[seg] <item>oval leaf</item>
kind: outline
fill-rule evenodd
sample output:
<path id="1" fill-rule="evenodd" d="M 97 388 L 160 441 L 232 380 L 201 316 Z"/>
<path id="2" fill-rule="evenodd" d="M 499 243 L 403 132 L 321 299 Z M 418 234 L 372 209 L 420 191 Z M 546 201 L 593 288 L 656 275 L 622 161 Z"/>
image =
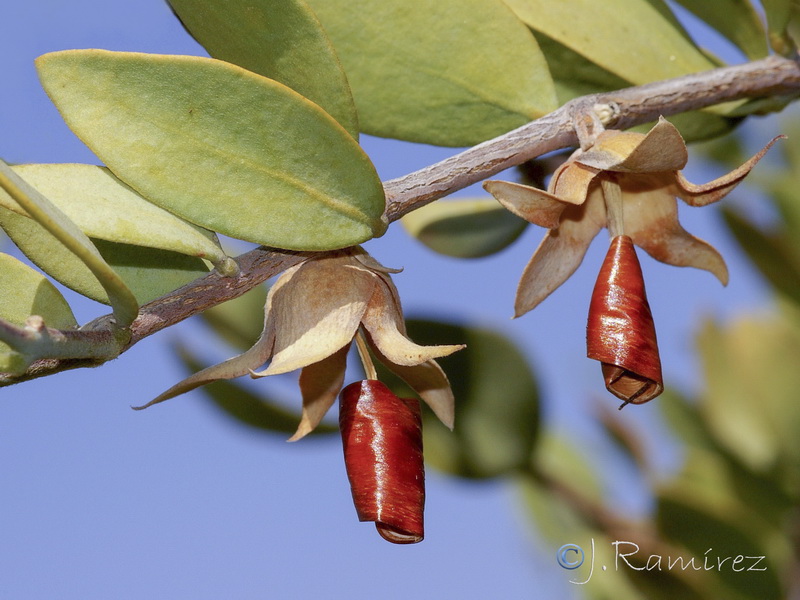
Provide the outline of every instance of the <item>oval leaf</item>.
<path id="1" fill-rule="evenodd" d="M 572 0 L 568 2 L 554 2 L 546 0 L 506 0 L 522 21 L 534 30 L 543 33 L 619 77 L 637 85 L 710 69 L 716 66 L 667 18 L 647 0 Z"/>
<path id="2" fill-rule="evenodd" d="M 92 165 L 76 164 L 30 164 L 13 166 L 14 171 L 45 196 L 87 235 L 92 238 L 171 251 L 207 259 L 216 264 L 223 262 L 227 257 L 212 233 L 193 225 L 150 203 L 114 176 L 108 169 Z M 7 195 L 0 192 L 0 205 L 14 210 L 14 206 L 6 201 Z"/>
<path id="3" fill-rule="evenodd" d="M 202 260 L 181 254 L 133 245 L 94 240 L 94 245 L 102 258 L 132 293 L 139 303 L 144 303 L 159 297 L 207 273 L 209 269 Z M 5 209 L 0 209 L 0 225 L 20 249 L 29 259 L 59 282 L 81 294 L 105 304 L 110 304 L 107 292 L 87 266 L 57 239 L 35 221 Z"/>
<path id="4" fill-rule="evenodd" d="M 702 330 L 698 343 L 707 380 L 706 402 L 703 407 L 705 419 L 719 442 L 742 462 L 754 470 L 764 472 L 788 457 L 795 465 L 800 463 L 800 446 L 796 433 L 800 425 L 800 406 L 796 401 L 796 392 L 800 384 L 800 372 L 796 367 L 796 358 L 800 353 L 800 329 L 795 321 L 788 319 L 772 318 L 768 319 L 741 319 L 724 330 L 710 322 Z M 761 402 L 754 404 L 754 398 L 760 398 Z"/>
<path id="5" fill-rule="evenodd" d="M 386 231 L 384 190 L 371 162 L 351 136 L 327 113 L 284 85 L 228 63 L 200 57 L 153 55 L 95 50 L 74 50 L 45 55 L 36 60 L 43 85 L 69 125 L 118 177 L 154 203 L 198 225 L 239 239 L 294 250 L 325 250 L 357 244 Z"/>
<path id="6" fill-rule="evenodd" d="M 215 58 L 227 61 L 284 84 L 321 106 L 357 139 L 358 135 L 358 122 L 355 107 L 346 77 L 331 43 L 318 20 L 306 3 L 300 0 L 229 0 L 223 3 L 210 3 L 203 0 L 168 0 L 173 9 L 191 35 Z"/>
<path id="7" fill-rule="evenodd" d="M 554 88 L 546 63 L 532 35 L 500 0 L 440 0 L 436 2 L 399 0 L 370 1 L 366 0 L 310 0 L 310 4 L 330 37 L 343 64 L 354 95 L 362 131 L 375 135 L 446 146 L 472 145 L 511 130 L 556 108 Z"/>
<path id="8" fill-rule="evenodd" d="M 132 292 L 106 262 L 86 235 L 61 211 L 46 198 L 15 173 L 4 161 L 0 160 L 0 186 L 31 218 L 24 217 L 5 209 L 0 210 L 6 212 L 5 217 L 29 220 L 32 225 L 39 224 L 45 238 L 50 237 L 57 241 L 56 246 L 60 243 L 75 264 L 78 269 L 84 265 L 100 285 L 112 306 L 117 325 L 122 328 L 128 327 L 135 319 L 138 313 L 138 304 Z M 83 264 L 78 267 L 78 261 Z"/>
<path id="9" fill-rule="evenodd" d="M 770 44 L 775 51 L 785 56 L 789 56 L 794 51 L 796 47 L 795 43 L 787 32 L 787 30 L 792 20 L 797 18 L 798 8 L 792 0 L 762 0 L 762 4 L 767 20 Z"/>
<path id="10" fill-rule="evenodd" d="M 24 324 L 28 316 L 35 315 L 41 316 L 49 328 L 68 329 L 78 325 L 68 304 L 59 291 L 44 276 L 8 254 L 0 253 L 0 319 L 19 325 Z M 24 370 L 29 362 L 4 343 L 0 342 L 0 372 L 11 372 L 16 373 Z"/>
<path id="11" fill-rule="evenodd" d="M 800 253 L 797 248 L 796 233 L 785 227 L 783 231 L 765 231 L 735 210 L 725 207 L 722 212 L 726 225 L 746 254 L 774 290 L 800 306 Z"/>
<path id="12" fill-rule="evenodd" d="M 506 210 L 492 198 L 468 200 L 448 200 L 435 202 L 414 211 L 403 217 L 402 222 L 409 233 L 431 249 L 445 255 L 461 258 L 475 258 L 487 256 L 505 248 L 517 239 L 525 229 L 528 223 Z"/>
<path id="13" fill-rule="evenodd" d="M 753 60 L 765 57 L 768 53 L 766 30 L 759 15 L 749 0 L 715 0 L 711 3 L 707 0 L 677 0 L 677 2 L 730 40 L 749 58 Z"/>

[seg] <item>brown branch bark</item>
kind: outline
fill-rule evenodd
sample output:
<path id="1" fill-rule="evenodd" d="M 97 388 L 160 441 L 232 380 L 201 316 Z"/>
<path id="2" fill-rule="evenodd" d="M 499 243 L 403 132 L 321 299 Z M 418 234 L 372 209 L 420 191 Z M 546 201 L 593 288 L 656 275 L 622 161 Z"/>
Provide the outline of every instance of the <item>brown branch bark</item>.
<path id="1" fill-rule="evenodd" d="M 800 65 L 796 60 L 773 56 L 761 60 L 607 93 L 585 96 L 571 101 L 552 113 L 508 133 L 478 145 L 445 160 L 384 184 L 387 200 L 387 217 L 391 223 L 417 208 L 548 152 L 578 145 L 575 120 L 590 114 L 596 105 L 606 105 L 614 109 L 610 126 L 623 129 L 656 120 L 659 115 L 667 116 L 739 99 L 800 95 Z M 212 273 L 142 307 L 132 327 L 132 337 L 124 351 L 146 337 L 181 321 L 210 307 L 235 298 L 271 277 L 302 260 L 307 254 L 263 248 L 250 251 L 237 258 L 241 273 L 235 277 L 225 277 Z M 46 359 L 37 361 L 22 375 L 0 374 L 0 387 L 78 367 L 97 366 L 98 362 L 81 359 Z M 110 328 L 110 318 L 108 314 L 91 323 L 84 329 L 95 331 Z"/>
<path id="2" fill-rule="evenodd" d="M 793 95 L 800 93 L 800 65 L 796 60 L 775 56 L 760 60 L 611 92 L 576 98 L 550 114 L 499 137 L 483 143 L 445 160 L 400 178 L 388 181 L 384 185 L 387 195 L 387 216 L 391 222 L 419 207 L 548 152 L 577 145 L 578 139 L 574 127 L 575 118 L 590 113 L 596 103 L 614 106 L 617 116 L 610 125 L 621 130 L 656 120 L 660 115 L 667 116 L 708 107 L 720 103 L 747 98 Z"/>

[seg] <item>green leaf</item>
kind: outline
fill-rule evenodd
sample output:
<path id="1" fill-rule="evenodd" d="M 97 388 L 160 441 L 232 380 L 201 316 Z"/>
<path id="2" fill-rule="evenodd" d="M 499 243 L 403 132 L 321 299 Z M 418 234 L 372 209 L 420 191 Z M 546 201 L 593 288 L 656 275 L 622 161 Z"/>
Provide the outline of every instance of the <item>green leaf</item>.
<path id="1" fill-rule="evenodd" d="M 347 80 L 331 43 L 313 12 L 303 0 L 228 0 L 222 4 L 201 0 L 168 0 L 173 9 L 189 32 L 214 58 L 221 59 L 282 83 L 321 106 L 357 139 L 358 135 L 358 123 L 355 107 Z"/>
<path id="2" fill-rule="evenodd" d="M 579 444 L 565 436 L 550 431 L 543 434 L 536 452 L 531 458 L 531 462 L 534 466 L 533 471 L 542 473 L 551 481 L 556 482 L 560 481 L 569 486 L 577 486 L 577 490 L 584 498 L 601 504 L 603 497 L 602 483 L 597 468 L 588 461 Z"/>
<path id="3" fill-rule="evenodd" d="M 788 34 L 787 29 L 793 19 L 797 16 L 798 8 L 793 0 L 762 0 L 762 5 L 766 14 L 768 28 L 770 45 L 776 52 L 785 56 L 789 56 L 794 51 L 796 47 L 795 43 Z"/>
<path id="4" fill-rule="evenodd" d="M 103 240 L 171 251 L 206 259 L 214 263 L 222 263 L 227 257 L 212 233 L 195 226 L 150 203 L 118 179 L 107 169 L 98 166 L 77 164 L 31 164 L 13 166 L 13 170 L 53 203 L 89 237 Z M 0 190 L 0 206 L 26 214 L 19 206 L 16 210 L 12 199 Z"/>
<path id="5" fill-rule="evenodd" d="M 354 245 L 386 231 L 384 190 L 371 162 L 351 136 L 327 113 L 284 85 L 225 62 L 199 57 L 153 55 L 95 50 L 73 50 L 44 55 L 36 61 L 43 84 L 67 123 L 116 175 L 150 201 L 198 225 L 236 238 L 292 250 L 324 250 Z"/>
<path id="6" fill-rule="evenodd" d="M 630 82 L 604 69 L 595 63 L 539 31 L 535 31 L 534 35 L 545 57 L 554 81 L 559 104 L 563 104 L 574 98 L 589 94 L 617 90 L 631 86 Z"/>
<path id="7" fill-rule="evenodd" d="M 687 447 L 709 448 L 714 446 L 714 440 L 704 421 L 696 403 L 689 400 L 675 390 L 667 388 L 662 395 L 663 402 L 658 402 L 658 407 L 671 430 Z"/>
<path id="8" fill-rule="evenodd" d="M 436 2 L 399 0 L 309 0 L 334 44 L 353 91 L 362 131 L 370 134 L 444 146 L 467 146 L 497 136 L 555 109 L 557 105 L 552 80 L 535 40 L 501 0 L 440 0 Z"/>
<path id="9" fill-rule="evenodd" d="M 800 307 L 800 253 L 796 246 L 796 235 L 783 235 L 779 233 L 765 232 L 735 211 L 724 207 L 722 213 L 726 224 L 748 256 L 774 289 L 795 303 Z"/>
<path id="10" fill-rule="evenodd" d="M 791 460 L 795 465 L 800 464 L 800 442 L 796 434 L 800 426 L 800 406 L 796 401 L 796 392 L 800 387 L 800 372 L 796 367 L 796 357 L 800 355 L 800 327 L 794 320 L 774 317 L 770 319 L 741 319 L 723 330 L 712 323 L 707 323 L 702 330 L 698 342 L 707 378 L 706 402 L 703 406 L 706 420 L 718 441 L 742 462 L 753 470 L 761 472 L 775 465 L 781 457 Z"/>
<path id="11" fill-rule="evenodd" d="M 679 33 L 686 39 L 691 42 L 693 42 L 692 37 L 686 30 L 679 19 L 675 15 L 672 11 L 666 0 L 646 0 L 661 16 L 664 19 Z"/>
<path id="12" fill-rule="evenodd" d="M 762 20 L 752 4 L 749 0 L 715 0 L 711 3 L 707 0 L 677 0 L 677 2 L 731 41 L 751 60 L 762 58 L 768 55 L 767 36 Z"/>
<path id="13" fill-rule="evenodd" d="M 670 116 L 669 121 L 680 131 L 681 135 L 687 143 L 712 139 L 722 136 L 732 131 L 743 119 L 739 117 L 726 117 L 711 111 L 693 111 Z M 636 130 L 647 132 L 654 124 L 654 122 Z"/>
<path id="14" fill-rule="evenodd" d="M 200 259 L 172 252 L 137 246 L 97 240 L 92 240 L 98 254 L 132 294 L 138 303 L 146 303 L 184 285 L 208 272 L 208 266 Z M 106 290 L 83 261 L 68 249 L 56 238 L 34 220 L 5 209 L 0 209 L 0 225 L 29 259 L 59 282 L 85 296 L 106 304 L 110 303 Z"/>
<path id="15" fill-rule="evenodd" d="M 208 274 L 210 268 L 202 260 L 181 254 L 138 246 L 108 242 L 101 240 L 94 240 L 95 245 L 108 262 L 132 290 L 139 302 L 143 304 L 160 297 Z"/>
<path id="16" fill-rule="evenodd" d="M 785 512 L 794 503 L 784 490 L 795 488 L 792 476 L 787 482 L 782 473 L 783 464 L 767 471 L 754 471 L 739 458 L 739 452 L 733 453 L 717 441 L 707 420 L 711 416 L 708 411 L 700 411 L 698 402 L 691 402 L 672 392 L 659 406 L 671 429 L 687 446 L 687 456 L 682 471 L 670 485 L 682 485 L 687 482 L 697 486 L 696 494 L 707 495 L 722 494 L 723 500 L 727 496 L 736 497 L 745 505 L 758 512 L 765 519 L 780 527 Z"/>
<path id="17" fill-rule="evenodd" d="M 574 98 L 595 93 L 607 92 L 629 87 L 632 83 L 604 69 L 595 63 L 560 43 L 537 31 L 535 35 L 545 56 L 553 76 L 559 103 L 563 104 Z M 690 142 L 717 137 L 732 130 L 742 119 L 725 117 L 709 111 L 694 111 L 671 116 L 670 120 L 679 130 L 685 141 Z M 652 128 L 653 122 L 633 129 L 644 132 Z"/>
<path id="18" fill-rule="evenodd" d="M 243 352 L 253 346 L 260 336 L 264 325 L 264 316 L 267 291 L 266 287 L 262 285 L 254 288 L 239 297 L 215 306 L 203 312 L 200 317 L 218 336 L 235 348 Z"/>
<path id="19" fill-rule="evenodd" d="M 475 258 L 487 256 L 500 251 L 508 246 L 518 238 L 527 226 L 527 222 L 517 217 L 502 207 L 493 199 L 452 200 L 438 201 L 416 210 L 403 217 L 402 221 L 407 231 L 414 237 L 431 249 L 441 254 L 461 258 Z"/>
<path id="20" fill-rule="evenodd" d="M 728 335 L 716 324 L 709 321 L 702 328 L 698 337 L 698 349 L 702 358 L 703 370 L 706 377 L 706 389 L 703 394 L 706 401 L 702 407 L 705 418 L 716 440 L 745 464 L 754 469 L 767 469 L 776 462 L 779 453 L 778 444 L 765 417 L 763 405 L 756 410 L 752 402 L 763 396 L 763 391 L 758 390 L 759 378 L 751 381 L 741 369 L 751 372 L 743 353 L 747 351 L 742 344 L 747 342 L 741 338 L 738 342 L 728 339 Z"/>
<path id="21" fill-rule="evenodd" d="M 506 0 L 522 21 L 534 30 L 543 33 L 615 75 L 637 85 L 710 69 L 715 66 L 663 13 L 646 0 L 575 0 L 568 2 L 554 2 L 547 0 Z"/>
<path id="22" fill-rule="evenodd" d="M 56 288 L 44 276 L 8 254 L 0 253 L 0 319 L 22 326 L 30 315 L 40 315 L 48 327 L 60 329 L 68 329 L 78 325 L 67 302 Z M 10 372 L 15 373 L 25 370 L 27 361 L 5 344 L 0 341 L 0 372 Z"/>
<path id="23" fill-rule="evenodd" d="M 771 194 L 772 200 L 779 212 L 779 226 L 782 237 L 796 238 L 800 233 L 800 203 L 797 198 L 797 190 L 800 183 L 800 129 L 788 122 L 782 124 L 788 128 L 788 139 L 780 145 L 781 153 L 786 163 L 779 167 L 779 172 L 774 174 L 765 181 L 765 187 Z"/>
<path id="24" fill-rule="evenodd" d="M 745 507 L 726 502 L 723 508 L 708 501 L 707 497 L 686 488 L 676 487 L 659 493 L 656 521 L 660 532 L 668 540 L 685 546 L 690 552 L 683 556 L 686 565 L 694 555 L 694 569 L 703 569 L 707 577 L 712 577 L 725 587 L 718 590 L 714 597 L 736 599 L 784 598 L 786 594 L 778 578 L 780 556 L 784 556 L 792 550 L 780 543 L 775 547 L 767 532 L 758 530 L 759 523 Z M 743 557 L 764 557 L 757 566 L 761 571 L 748 571 L 747 568 L 755 562 L 752 558 L 748 560 Z M 742 557 L 734 570 L 733 561 L 738 556 Z M 729 559 L 720 565 L 717 560 Z M 714 567 L 705 570 L 705 564 Z M 667 566 L 662 560 L 662 569 Z M 679 562 L 674 568 L 679 569 Z"/>
<path id="25" fill-rule="evenodd" d="M 537 385 L 525 358 L 509 340 L 493 331 L 433 321 L 412 319 L 407 321 L 409 337 L 421 345 L 440 344 L 448 340 L 464 342 L 467 349 L 437 360 L 450 380 L 455 398 L 455 428 L 452 432 L 446 428 L 429 411 L 423 412 L 425 458 L 438 469 L 461 477 L 486 478 L 501 476 L 527 467 L 539 433 L 539 410 Z M 399 395 L 414 395 L 411 391 L 395 386 Z M 391 381 L 384 368 L 381 372 L 381 381 Z"/>
<path id="26" fill-rule="evenodd" d="M 78 268 L 85 266 L 102 288 L 112 306 L 117 325 L 121 328 L 127 328 L 135 319 L 138 313 L 138 304 L 132 292 L 106 262 L 86 235 L 55 206 L 45 197 L 16 174 L 4 161 L 0 160 L 0 186 L 31 218 L 24 217 L 2 208 L 0 212 L 5 211 L 4 218 L 24 219 L 34 225 L 39 224 L 46 237 L 51 236 L 61 244 Z"/>
<path id="27" fill-rule="evenodd" d="M 552 553 L 553 567 L 558 568 L 558 552 L 566 543 L 580 547 L 584 553 L 584 563 L 574 570 L 561 569 L 565 582 L 585 582 L 591 578 L 591 584 L 582 587 L 588 598 L 599 600 L 637 600 L 641 598 L 627 577 L 625 570 L 611 568 L 600 573 L 601 565 L 614 565 L 613 539 L 592 525 L 594 516 L 580 509 L 597 502 L 602 507 L 600 486 L 596 476 L 597 470 L 589 465 L 583 456 L 576 450 L 574 441 L 549 431 L 543 431 L 537 446 L 535 460 L 546 465 L 545 470 L 550 481 L 545 482 L 527 473 L 523 476 L 514 478 L 525 507 L 536 526 L 538 542 L 544 537 Z M 563 489 L 570 489 L 579 494 L 584 501 L 579 503 L 567 501 Z"/>
<path id="28" fill-rule="evenodd" d="M 294 434 L 301 417 L 299 413 L 294 413 L 285 409 L 264 395 L 256 395 L 243 386 L 233 381 L 220 380 L 203 386 L 202 391 L 215 407 L 227 416 L 244 425 L 261 430 L 275 433 Z M 185 346 L 179 345 L 175 349 L 181 362 L 188 371 L 196 372 L 206 367 Z M 327 434 L 338 432 L 338 427 L 321 423 L 308 435 Z"/>

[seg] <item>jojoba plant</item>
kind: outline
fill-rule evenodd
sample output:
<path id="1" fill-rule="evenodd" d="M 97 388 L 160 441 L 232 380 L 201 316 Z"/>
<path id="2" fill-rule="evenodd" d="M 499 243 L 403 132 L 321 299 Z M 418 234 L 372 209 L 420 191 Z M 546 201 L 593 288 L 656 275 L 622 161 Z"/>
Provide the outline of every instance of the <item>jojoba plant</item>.
<path id="1" fill-rule="evenodd" d="M 457 427 L 458 398 L 438 360 L 465 348 L 461 339 L 421 346 L 409 337 L 393 275 L 359 245 L 379 237 L 406 214 L 410 231 L 448 255 L 481 256 L 501 250 L 516 239 L 524 226 L 501 209 L 548 230 L 520 278 L 514 305 L 518 317 L 534 309 L 577 270 L 593 237 L 607 227 L 611 245 L 589 305 L 587 356 L 601 362 L 606 388 L 626 404 L 644 404 L 664 391 L 654 323 L 634 245 L 666 264 L 706 269 L 726 285 L 730 274 L 719 252 L 684 230 L 678 221 L 677 199 L 697 208 L 721 201 L 749 174 L 777 138 L 727 174 L 701 186 L 690 183 L 681 174 L 689 159 L 686 142 L 727 133 L 747 116 L 775 107 L 800 90 L 800 73 L 789 34 L 790 21 L 765 3 L 767 22 L 747 19 L 734 36 L 716 11 L 706 7 L 710 25 L 742 45 L 752 62 L 723 68 L 692 42 L 666 5 L 644 0 L 613 2 L 510 0 L 443 0 L 438 2 L 313 0 L 232 0 L 225 3 L 169 0 L 174 13 L 211 57 L 161 55 L 70 48 L 37 57 L 35 65 L 45 90 L 69 126 L 104 165 L 0 165 L 0 227 L 38 270 L 7 254 L 1 254 L 0 384 L 8 385 L 114 359 L 148 335 L 240 295 L 279 273 L 266 298 L 262 335 L 240 355 L 194 373 L 144 406 L 150 406 L 209 383 L 248 375 L 257 378 L 299 370 L 302 411 L 293 442 L 314 431 L 338 396 L 344 455 L 359 519 L 374 521 L 382 537 L 399 544 L 423 540 L 424 476 L 420 402 L 399 396 L 376 377 L 370 357 L 404 380 L 447 428 Z M 449 147 L 472 146 L 449 159 L 396 180 L 382 181 L 358 137 L 363 133 Z M 577 148 L 553 172 L 546 191 L 525 182 L 488 179 L 511 167 L 523 167 L 550 151 Z M 48 278 L 111 308 L 112 314 L 78 326 L 68 303 Z M 432 202 L 479 181 L 492 196 L 442 209 Z M 345 386 L 347 355 L 356 339 L 367 378 Z M 219 234 L 259 246 L 240 257 L 227 256 Z M 767 38 L 781 54 L 767 57 Z M 628 129 L 655 122 L 645 133 Z M 572 28 L 561 27 L 568 13 Z"/>

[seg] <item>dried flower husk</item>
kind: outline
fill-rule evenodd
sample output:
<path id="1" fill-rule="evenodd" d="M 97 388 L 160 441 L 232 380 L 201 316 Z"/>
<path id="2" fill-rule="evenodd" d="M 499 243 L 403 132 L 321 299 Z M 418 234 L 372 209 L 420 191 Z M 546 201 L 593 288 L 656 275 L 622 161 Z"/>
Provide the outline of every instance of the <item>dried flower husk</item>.
<path id="1" fill-rule="evenodd" d="M 650 308 L 646 296 L 642 273 L 632 239 L 623 235 L 614 238 L 602 266 L 592 294 L 587 327 L 587 354 L 589 358 L 600 361 L 607 390 L 627 403 L 642 404 L 658 396 L 663 390 L 663 382 L 655 328 Z"/>
<path id="2" fill-rule="evenodd" d="M 683 229 L 678 220 L 678 197 L 690 206 L 701 207 L 721 200 L 741 182 L 780 136 L 776 137 L 759 152 L 734 170 L 708 183 L 697 185 L 686 180 L 681 171 L 689 160 L 686 146 L 677 129 L 661 117 L 657 124 L 646 134 L 612 130 L 600 132 L 590 149 L 577 151 L 554 172 L 546 191 L 520 184 L 500 181 L 486 181 L 483 185 L 501 204 L 517 216 L 549 230 L 524 270 L 519 283 L 515 303 L 515 316 L 519 317 L 536 307 L 571 276 L 579 267 L 592 240 L 608 223 L 602 182 L 611 177 L 619 184 L 623 207 L 623 231 L 632 238 L 633 242 L 657 260 L 675 266 L 688 266 L 709 271 L 725 286 L 728 281 L 728 271 L 723 258 L 712 246 Z"/>
<path id="3" fill-rule="evenodd" d="M 396 271 L 382 266 L 358 246 L 313 256 L 285 271 L 271 287 L 266 301 L 264 329 L 258 341 L 246 352 L 188 377 L 140 408 L 145 408 L 214 381 L 242 376 L 263 377 L 300 370 L 299 384 L 303 399 L 302 419 L 290 441 L 297 441 L 312 431 L 321 421 L 338 396 L 344 382 L 348 350 L 358 330 L 362 328 L 369 349 L 381 363 L 409 384 L 445 425 L 452 430 L 454 422 L 454 400 L 449 380 L 434 359 L 462 349 L 464 345 L 419 346 L 408 338 L 398 292 L 389 274 Z M 268 367 L 261 371 L 255 370 L 268 362 Z"/>
<path id="4" fill-rule="evenodd" d="M 398 544 L 419 543 L 424 538 L 423 517 L 425 497 L 420 404 L 417 400 L 397 397 L 382 383 L 376 380 L 365 380 L 349 384 L 340 394 L 340 424 L 346 468 L 359 521 L 374 521 L 378 532 L 385 540 Z"/>

